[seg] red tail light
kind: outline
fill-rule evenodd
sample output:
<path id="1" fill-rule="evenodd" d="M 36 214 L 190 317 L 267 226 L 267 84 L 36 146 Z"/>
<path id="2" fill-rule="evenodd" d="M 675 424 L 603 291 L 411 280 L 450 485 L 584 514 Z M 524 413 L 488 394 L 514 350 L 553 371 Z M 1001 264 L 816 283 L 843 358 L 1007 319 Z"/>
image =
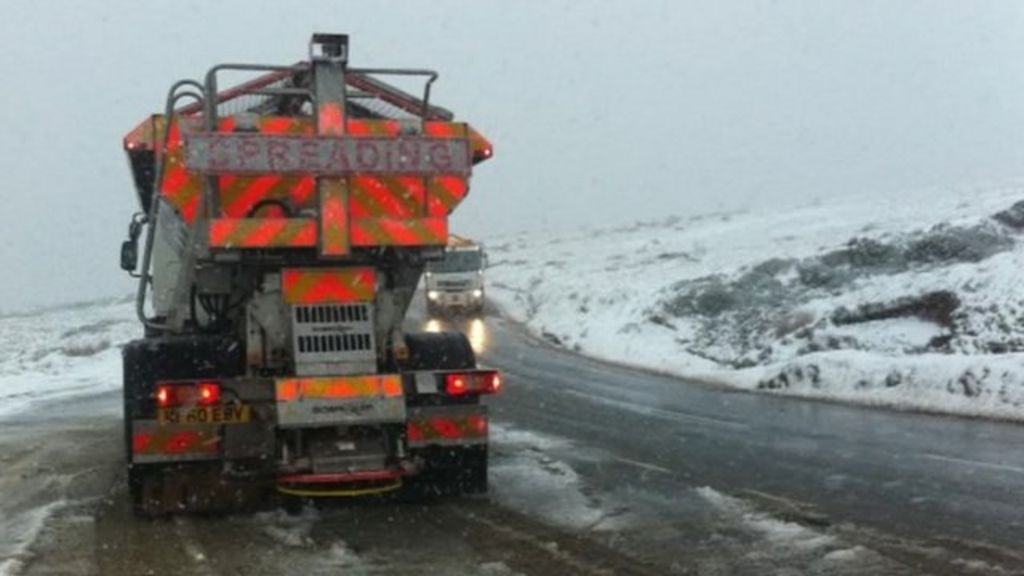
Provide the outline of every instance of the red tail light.
<path id="1" fill-rule="evenodd" d="M 219 403 L 221 398 L 221 391 L 220 384 L 215 382 L 199 382 L 197 385 L 197 403 L 201 405 L 214 405 Z"/>
<path id="2" fill-rule="evenodd" d="M 219 404 L 221 399 L 221 387 L 218 382 L 210 381 L 202 381 L 200 382 L 182 382 L 162 383 L 158 384 L 155 396 L 158 406 L 163 408 L 187 405 L 197 405 L 206 406 Z"/>
<path id="3" fill-rule="evenodd" d="M 463 373 L 449 373 L 445 375 L 445 392 L 450 395 L 456 395 L 495 393 L 501 388 L 502 382 L 499 371 L 476 371 Z"/>
<path id="4" fill-rule="evenodd" d="M 460 395 L 469 392 L 467 375 L 463 374 L 448 374 L 446 377 L 446 392 L 451 395 Z"/>
<path id="5" fill-rule="evenodd" d="M 159 385 L 157 390 L 156 397 L 159 407 L 163 408 L 179 404 L 177 399 L 176 388 L 178 387 L 167 385 Z"/>
<path id="6" fill-rule="evenodd" d="M 502 379 L 500 373 L 496 371 L 486 376 L 487 379 L 485 384 L 485 388 L 491 393 L 497 393 L 500 389 L 502 385 Z"/>

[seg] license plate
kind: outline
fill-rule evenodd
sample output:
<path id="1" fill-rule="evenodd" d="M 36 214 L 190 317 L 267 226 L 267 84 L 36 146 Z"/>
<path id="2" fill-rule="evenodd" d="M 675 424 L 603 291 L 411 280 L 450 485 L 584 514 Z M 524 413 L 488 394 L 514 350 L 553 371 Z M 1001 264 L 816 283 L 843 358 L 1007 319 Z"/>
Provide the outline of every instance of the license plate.
<path id="1" fill-rule="evenodd" d="M 185 408 L 166 408 L 160 409 L 158 416 L 160 424 L 224 424 L 247 423 L 251 418 L 251 407 L 246 405 L 239 406 L 200 406 Z"/>

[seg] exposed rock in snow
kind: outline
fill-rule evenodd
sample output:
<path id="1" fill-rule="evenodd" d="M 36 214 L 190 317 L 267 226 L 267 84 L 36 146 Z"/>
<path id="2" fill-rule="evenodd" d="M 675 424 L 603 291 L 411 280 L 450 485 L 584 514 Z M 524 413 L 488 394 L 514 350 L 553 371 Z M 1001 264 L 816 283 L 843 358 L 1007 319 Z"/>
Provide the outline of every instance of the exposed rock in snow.
<path id="1" fill-rule="evenodd" d="M 1006 188 L 935 193 L 763 214 L 722 214 L 689 218 L 675 216 L 582 235 L 531 234 L 492 242 L 492 296 L 507 313 L 553 344 L 607 359 L 764 391 L 827 397 L 904 407 L 1024 419 L 1020 398 L 1024 391 L 1024 291 L 1019 280 L 1024 265 L 1024 190 Z"/>

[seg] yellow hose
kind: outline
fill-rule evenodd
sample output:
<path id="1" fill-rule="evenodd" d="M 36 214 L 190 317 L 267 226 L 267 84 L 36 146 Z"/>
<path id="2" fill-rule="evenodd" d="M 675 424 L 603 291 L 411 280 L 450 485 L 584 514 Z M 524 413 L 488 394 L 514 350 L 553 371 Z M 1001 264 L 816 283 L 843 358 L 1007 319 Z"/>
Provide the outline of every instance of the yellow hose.
<path id="1" fill-rule="evenodd" d="M 288 495 L 303 497 L 354 497 L 387 493 L 401 488 L 403 482 L 399 477 L 394 483 L 383 486 L 354 489 L 318 490 L 313 490 L 290 488 L 278 485 L 276 488 L 278 492 Z"/>

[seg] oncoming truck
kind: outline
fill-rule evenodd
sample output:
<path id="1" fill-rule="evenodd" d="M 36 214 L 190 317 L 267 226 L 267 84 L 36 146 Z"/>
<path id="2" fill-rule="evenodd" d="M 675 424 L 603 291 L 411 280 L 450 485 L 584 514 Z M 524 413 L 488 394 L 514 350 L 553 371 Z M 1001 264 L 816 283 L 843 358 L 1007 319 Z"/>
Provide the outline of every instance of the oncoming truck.
<path id="1" fill-rule="evenodd" d="M 487 261 L 483 246 L 465 237 L 451 235 L 443 258 L 428 263 L 424 277 L 426 305 L 430 317 L 449 316 L 460 313 L 479 314 L 483 312 L 484 300 L 484 271 Z"/>
<path id="2" fill-rule="evenodd" d="M 478 132 L 429 99 L 438 73 L 424 69 L 350 67 L 347 35 L 314 34 L 306 61 L 284 65 L 223 64 L 212 67 L 201 81 L 182 80 L 171 86 L 162 113 L 150 116 L 123 139 L 141 209 L 133 219 L 121 251 L 121 266 L 139 279 L 137 310 L 145 336 L 124 346 L 124 420 L 129 492 L 137 514 L 227 509 L 278 492 L 295 498 L 377 494 L 414 482 L 440 492 L 480 492 L 487 488 L 488 414 L 481 398 L 503 386 L 499 372 L 478 367 L 471 346 L 460 333 L 407 333 L 402 323 L 426 265 L 444 257 L 450 214 L 468 194 L 472 168 L 492 156 L 492 145 Z M 422 81 L 423 93 L 417 96 L 384 80 L 394 77 Z M 223 89 L 225 77 L 240 83 Z"/>

